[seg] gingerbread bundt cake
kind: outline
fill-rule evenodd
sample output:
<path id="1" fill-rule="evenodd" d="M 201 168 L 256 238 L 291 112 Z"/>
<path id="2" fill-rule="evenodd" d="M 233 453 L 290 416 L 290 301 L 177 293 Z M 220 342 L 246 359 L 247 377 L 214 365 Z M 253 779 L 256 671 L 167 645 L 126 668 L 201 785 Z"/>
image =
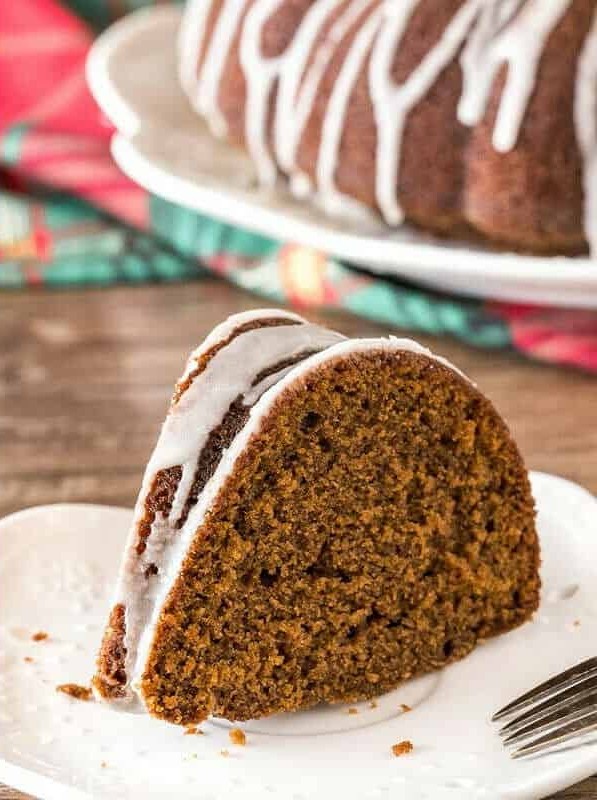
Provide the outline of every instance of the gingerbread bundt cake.
<path id="1" fill-rule="evenodd" d="M 262 181 L 271 182 L 282 172 L 298 192 L 315 192 L 326 208 L 333 211 L 357 204 L 377 209 L 391 226 L 405 219 L 429 230 L 447 234 L 472 233 L 522 251 L 574 253 L 597 247 L 597 0 L 188 0 L 180 37 L 180 71 L 182 84 L 193 106 L 204 116 L 214 132 L 249 151 Z"/>
<path id="2" fill-rule="evenodd" d="M 538 549 L 532 497 L 523 463 L 505 425 L 488 400 L 453 366 L 409 339 L 348 339 L 286 312 L 265 310 L 236 315 L 219 325 L 189 360 L 144 477 L 93 684 L 97 697 L 130 708 L 138 708 L 175 723 L 197 723 L 209 714 L 240 720 L 304 708 L 323 702 L 354 701 L 379 695 L 412 676 L 433 670 L 468 654 L 479 640 L 511 629 L 528 619 L 539 603 Z"/>

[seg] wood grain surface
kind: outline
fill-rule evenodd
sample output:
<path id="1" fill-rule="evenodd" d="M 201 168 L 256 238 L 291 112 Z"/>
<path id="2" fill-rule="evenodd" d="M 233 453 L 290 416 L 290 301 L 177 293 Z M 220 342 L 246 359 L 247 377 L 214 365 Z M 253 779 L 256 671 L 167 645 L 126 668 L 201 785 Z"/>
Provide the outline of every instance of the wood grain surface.
<path id="1" fill-rule="evenodd" d="M 0 297 L 0 516 L 25 507 L 44 503 L 86 501 L 129 506 L 133 505 L 142 472 L 167 407 L 173 383 L 181 371 L 187 354 L 217 322 L 231 313 L 261 305 L 256 299 L 213 279 L 192 284 L 79 291 L 3 293 Z M 597 380 L 581 373 L 528 362 L 513 353 L 478 351 L 449 340 L 418 336 L 420 340 L 459 365 L 495 403 L 508 422 L 530 468 L 559 473 L 597 493 Z M 381 335 L 389 329 L 344 315 L 307 314 L 349 335 Z M 557 794 L 557 800 L 597 799 L 597 777 Z M 0 784 L 0 800 L 15 800 L 26 796 Z"/>

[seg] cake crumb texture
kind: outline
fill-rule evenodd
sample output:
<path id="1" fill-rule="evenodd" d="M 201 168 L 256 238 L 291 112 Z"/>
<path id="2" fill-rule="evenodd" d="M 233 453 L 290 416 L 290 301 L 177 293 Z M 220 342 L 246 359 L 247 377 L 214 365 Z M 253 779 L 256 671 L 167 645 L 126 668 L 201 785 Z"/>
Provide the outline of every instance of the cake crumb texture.
<path id="1" fill-rule="evenodd" d="M 37 642 L 45 641 L 49 638 L 49 634 L 47 632 L 43 631 L 38 631 L 31 636 L 32 641 Z"/>
<path id="2" fill-rule="evenodd" d="M 391 749 L 394 756 L 399 757 L 407 754 L 413 751 L 414 748 L 412 742 L 408 740 L 405 740 L 400 742 L 393 745 Z"/>
<path id="3" fill-rule="evenodd" d="M 328 702 L 354 703 L 381 695 L 413 676 L 434 670 L 467 655 L 478 641 L 518 626 L 528 619 L 539 603 L 538 547 L 530 488 L 524 465 L 503 421 L 488 400 L 456 372 L 416 353 L 378 351 L 329 361 L 281 393 L 242 454 L 193 540 L 163 608 L 141 680 L 141 690 L 149 713 L 181 725 L 201 722 L 208 713 L 240 721 Z"/>
<path id="4" fill-rule="evenodd" d="M 83 701 L 90 701 L 92 698 L 92 691 L 90 687 L 88 687 L 73 683 L 66 683 L 57 686 L 56 691 L 67 695 L 75 699 Z"/>
<path id="5" fill-rule="evenodd" d="M 189 725 L 187 725 L 184 732 L 185 735 L 203 735 L 203 731 L 199 729 L 197 725 L 193 724 Z"/>
<path id="6" fill-rule="evenodd" d="M 242 746 L 246 745 L 247 740 L 246 735 L 242 729 L 237 727 L 230 730 L 229 735 L 230 740 L 233 744 L 237 745 Z"/>

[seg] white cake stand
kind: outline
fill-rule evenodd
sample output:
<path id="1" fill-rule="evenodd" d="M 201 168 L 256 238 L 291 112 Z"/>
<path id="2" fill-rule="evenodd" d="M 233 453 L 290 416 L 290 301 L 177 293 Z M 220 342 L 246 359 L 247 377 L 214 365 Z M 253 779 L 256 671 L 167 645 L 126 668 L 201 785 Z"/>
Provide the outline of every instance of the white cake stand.
<path id="1" fill-rule="evenodd" d="M 334 256 L 376 271 L 465 295 L 569 307 L 597 308 L 597 262 L 585 257 L 543 257 L 500 252 L 469 242 L 448 242 L 406 227 L 393 231 L 374 218 L 330 218 L 311 202 L 294 198 L 283 181 L 270 190 L 258 188 L 253 167 L 247 156 L 222 142 L 215 140 L 188 104 L 177 80 L 175 46 L 181 11 L 173 7 L 151 8 L 136 12 L 113 25 L 95 42 L 88 60 L 88 82 L 98 103 L 118 131 L 112 142 L 113 155 L 124 172 L 136 182 L 158 196 L 276 239 L 288 240 L 324 250 Z"/>

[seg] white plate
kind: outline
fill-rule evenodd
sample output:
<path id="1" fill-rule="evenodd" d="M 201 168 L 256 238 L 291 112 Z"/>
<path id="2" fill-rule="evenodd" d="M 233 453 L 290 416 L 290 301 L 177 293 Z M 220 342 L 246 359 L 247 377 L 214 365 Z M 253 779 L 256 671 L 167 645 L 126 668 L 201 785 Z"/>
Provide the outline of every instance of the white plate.
<path id="1" fill-rule="evenodd" d="M 228 741 L 228 724 L 220 721 L 205 723 L 203 736 L 184 735 L 183 730 L 140 714 L 120 714 L 100 704 L 75 701 L 53 691 L 62 682 L 88 683 L 109 600 L 110 589 L 131 515 L 129 510 L 89 505 L 61 505 L 32 508 L 0 521 L 0 779 L 46 800 L 128 797 L 140 800 L 161 797 L 209 800 L 319 800 L 341 796 L 346 800 L 373 800 L 400 796 L 401 800 L 475 800 L 479 798 L 539 798 L 597 772 L 597 743 L 524 762 L 510 760 L 501 746 L 489 714 L 511 698 L 563 668 L 597 652 L 597 572 L 596 499 L 579 487 L 555 476 L 533 474 L 533 487 L 539 510 L 539 527 L 543 553 L 543 602 L 533 622 L 481 646 L 465 660 L 438 673 L 408 683 L 379 699 L 377 708 L 359 703 L 358 714 L 349 714 L 346 707 L 325 708 L 246 723 L 247 747 L 236 747 Z M 390 755 L 390 745 L 405 739 L 413 741 L 414 752 L 398 759 Z M 39 629 L 50 633 L 47 641 L 34 643 L 30 636 Z M 413 706 L 411 713 L 400 713 L 400 702 Z"/>
<path id="2" fill-rule="evenodd" d="M 121 169 L 135 181 L 156 195 L 274 238 L 304 243 L 370 269 L 411 279 L 446 290 L 491 298 L 597 309 L 597 263 L 587 258 L 539 257 L 497 252 L 468 243 L 447 242 L 408 228 L 392 231 L 373 218 L 331 219 L 310 203 L 293 198 L 282 181 L 272 190 L 257 188 L 253 168 L 246 154 L 214 139 L 189 105 L 180 88 L 176 74 L 175 43 L 181 12 L 174 8 L 150 8 L 138 11 L 115 24 L 95 42 L 88 60 L 88 81 L 96 100 L 120 133 L 113 138 L 113 154 Z"/>

